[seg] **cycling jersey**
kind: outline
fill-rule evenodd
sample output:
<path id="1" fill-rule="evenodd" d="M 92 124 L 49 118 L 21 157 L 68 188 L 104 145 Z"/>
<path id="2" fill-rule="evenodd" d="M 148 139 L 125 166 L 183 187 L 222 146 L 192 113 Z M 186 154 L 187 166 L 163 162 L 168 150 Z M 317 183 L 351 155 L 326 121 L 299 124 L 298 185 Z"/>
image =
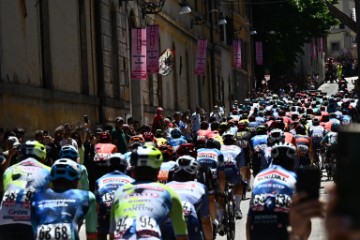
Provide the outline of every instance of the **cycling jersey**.
<path id="1" fill-rule="evenodd" d="M 313 154 L 313 147 L 311 138 L 305 135 L 295 135 L 295 137 L 296 147 L 299 159 L 299 164 L 304 166 L 306 165 L 310 165 Z"/>
<path id="2" fill-rule="evenodd" d="M 115 192 L 117 188 L 125 184 L 134 182 L 134 179 L 127 175 L 117 170 L 113 171 L 113 172 L 106 174 L 97 180 L 95 186 L 95 194 L 98 205 L 98 215 L 97 213 L 98 221 L 98 232 L 107 234 L 109 231 L 110 215 L 110 211 L 114 196 Z"/>
<path id="3" fill-rule="evenodd" d="M 166 218 L 169 216 L 173 223 L 175 233 L 177 237 L 187 236 L 187 230 L 185 220 L 183 215 L 181 202 L 176 192 L 167 186 L 163 184 L 155 182 L 144 182 L 136 181 L 133 183 L 122 186 L 116 191 L 113 205 L 111 209 L 110 222 L 110 232 L 114 235 L 114 239 L 163 239 L 160 228 L 160 227 Z"/>
<path id="4" fill-rule="evenodd" d="M 213 148 L 201 148 L 197 150 L 197 160 L 200 164 L 208 167 L 213 170 L 216 170 L 217 173 L 217 169 L 224 164 L 224 160 L 223 155 L 220 150 Z"/>
<path id="5" fill-rule="evenodd" d="M 328 144 L 330 149 L 334 151 L 337 144 L 337 139 L 338 133 L 336 132 L 328 132 L 322 140 L 321 142 Z"/>
<path id="6" fill-rule="evenodd" d="M 202 184 L 198 182 L 193 181 L 181 182 L 173 181 L 166 184 L 171 188 L 178 193 L 182 204 L 183 213 L 186 221 L 187 225 L 189 240 L 198 240 L 203 239 L 202 232 L 201 222 L 201 218 L 210 217 L 208 194 L 206 187 Z M 164 238 L 169 239 L 173 239 L 174 234 L 173 233 L 171 221 L 166 221 L 164 228 Z"/>
<path id="7" fill-rule="evenodd" d="M 96 202 L 94 194 L 88 191 L 73 189 L 59 192 L 55 192 L 52 188 L 47 190 L 38 192 L 35 193 L 32 203 L 31 212 L 31 221 L 36 238 L 37 239 L 65 239 L 78 240 L 79 236 L 78 229 L 83 219 L 86 218 L 86 232 L 96 234 Z"/>
<path id="8" fill-rule="evenodd" d="M 319 146 L 320 142 L 323 138 L 325 134 L 325 130 L 323 126 L 311 126 L 309 130 L 309 136 L 311 137 L 314 147 L 316 146 L 317 147 Z"/>
<path id="9" fill-rule="evenodd" d="M 96 180 L 107 173 L 108 173 L 108 164 L 107 160 L 111 155 L 112 154 L 118 152 L 116 145 L 109 143 L 97 143 L 95 146 L 95 154 L 87 170 L 89 171 L 89 180 L 90 190 L 94 192 L 95 184 Z"/>
<path id="10" fill-rule="evenodd" d="M 166 161 L 168 162 L 163 162 L 160 167 L 160 169 L 158 175 L 158 181 L 164 184 L 168 182 L 170 177 L 171 180 L 173 172 L 173 171 L 175 167 L 178 164 L 174 161 Z"/>
<path id="11" fill-rule="evenodd" d="M 288 234 L 287 230 L 288 224 L 288 213 L 292 195 L 295 191 L 296 175 L 295 173 L 287 170 L 277 165 L 273 165 L 268 168 L 258 173 L 253 182 L 253 190 L 250 202 L 249 215 L 248 221 L 250 226 L 249 227 L 250 239 L 280 239 L 278 240 L 288 239 Z"/>
<path id="12" fill-rule="evenodd" d="M 156 142 L 157 146 L 165 145 L 167 143 L 167 139 L 162 137 L 157 138 L 155 137 Z"/>
<path id="13" fill-rule="evenodd" d="M 267 140 L 268 136 L 265 134 L 261 135 L 257 135 L 251 138 L 250 141 L 250 145 L 252 152 L 252 164 L 253 174 L 256 175 L 260 170 L 261 163 L 264 162 L 264 150 L 267 146 Z"/>
<path id="14" fill-rule="evenodd" d="M 222 145 L 221 148 L 221 153 L 223 154 L 224 162 L 223 166 L 220 167 L 221 170 L 224 170 L 226 177 L 231 183 L 236 184 L 241 184 L 241 181 L 240 168 L 246 166 L 245 157 L 244 153 L 241 148 L 236 145 Z"/>
<path id="15" fill-rule="evenodd" d="M 187 143 L 187 141 L 184 137 L 176 138 L 171 138 L 171 136 L 168 140 L 168 145 L 170 145 L 174 150 L 175 152 L 176 150 L 181 144 L 186 143 Z"/>
<path id="16" fill-rule="evenodd" d="M 35 192 L 48 187 L 49 183 L 50 168 L 33 158 L 28 158 L 12 166 L 7 169 L 4 174 L 4 194 L 2 199 L 2 203 L 0 207 L 0 225 L 15 224 L 22 224 L 31 226 L 30 219 L 30 205 L 34 192 Z"/>

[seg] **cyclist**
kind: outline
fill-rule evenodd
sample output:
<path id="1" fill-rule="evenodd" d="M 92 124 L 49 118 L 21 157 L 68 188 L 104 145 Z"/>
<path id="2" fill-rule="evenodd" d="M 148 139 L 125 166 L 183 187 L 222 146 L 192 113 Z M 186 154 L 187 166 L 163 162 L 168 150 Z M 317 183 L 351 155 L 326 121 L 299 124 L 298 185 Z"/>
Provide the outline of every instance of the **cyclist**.
<path id="1" fill-rule="evenodd" d="M 203 168 L 207 168 L 211 169 L 213 182 L 214 184 L 215 194 L 219 192 L 220 190 L 225 188 L 225 184 L 226 178 L 224 171 L 219 168 L 224 165 L 224 157 L 220 150 L 221 146 L 220 142 L 210 137 L 206 142 L 205 148 L 201 148 L 197 150 L 197 160 Z M 224 211 L 223 201 L 221 201 L 216 211 L 217 219 L 218 222 L 221 223 L 223 219 Z"/>
<path id="2" fill-rule="evenodd" d="M 189 239 L 197 240 L 206 239 L 212 240 L 213 238 L 212 224 L 210 216 L 208 192 L 206 186 L 196 181 L 197 172 L 198 172 L 199 165 L 195 158 L 189 155 L 183 155 L 176 160 L 177 164 L 174 171 L 174 181 L 169 182 L 167 185 L 168 186 L 178 193 L 182 203 L 183 211 L 187 225 Z M 169 229 L 170 224 L 170 232 L 172 232 L 171 224 L 166 223 L 165 229 Z M 172 234 L 167 234 L 165 239 L 172 239 Z"/>
<path id="3" fill-rule="evenodd" d="M 49 186 L 50 167 L 43 164 L 43 163 L 46 158 L 46 149 L 44 145 L 36 141 L 27 141 L 21 150 L 23 154 L 23 160 L 18 163 L 7 168 L 4 174 L 3 179 L 4 192 L 0 209 L 0 225 L 1 239 L 8 240 L 22 240 L 33 239 L 33 231 L 30 220 L 31 210 L 31 202 L 34 192 L 38 191 Z"/>
<path id="4" fill-rule="evenodd" d="M 79 227 L 84 219 L 86 219 L 87 240 L 97 239 L 96 228 L 96 202 L 94 194 L 89 191 L 81 190 L 76 189 L 81 173 L 81 169 L 78 163 L 69 159 L 57 159 L 51 169 L 50 177 L 53 187 L 45 190 L 34 193 L 33 200 L 31 204 L 31 221 L 34 231 L 35 239 L 79 239 Z"/>
<path id="5" fill-rule="evenodd" d="M 224 157 L 224 163 L 223 167 L 220 167 L 224 170 L 227 179 L 230 183 L 234 185 L 235 210 L 236 219 L 242 219 L 242 213 L 240 209 L 240 205 L 244 189 L 242 183 L 242 178 L 241 174 L 240 169 L 245 166 L 245 157 L 244 153 L 240 147 L 235 144 L 235 138 L 233 133 L 227 130 L 222 136 L 224 144 L 221 147 L 221 152 Z M 224 189 L 220 189 L 221 192 L 224 192 Z"/>
<path id="6" fill-rule="evenodd" d="M 59 155 L 60 158 L 65 158 L 73 160 L 73 161 L 78 162 L 79 158 L 79 154 L 77 149 L 74 146 L 70 145 L 64 145 L 61 149 Z M 81 169 L 81 177 L 80 177 L 78 189 L 85 190 L 89 190 L 89 183 L 87 170 L 85 166 L 81 164 L 79 164 L 79 165 Z"/>
<path id="7" fill-rule="evenodd" d="M 238 125 L 238 130 L 235 135 L 236 140 L 236 144 L 244 151 L 246 164 L 241 170 L 241 174 L 244 178 L 244 181 L 248 181 L 251 177 L 250 164 L 250 139 L 253 137 L 250 131 L 250 130 L 245 122 L 239 122 Z"/>
<path id="8" fill-rule="evenodd" d="M 107 131 L 105 131 L 101 133 L 99 141 L 101 141 L 95 145 L 95 154 L 93 160 L 90 164 L 87 170 L 88 170 L 89 174 L 89 187 L 91 191 L 93 191 L 95 187 L 95 183 L 97 179 L 106 174 L 108 170 L 107 165 L 107 161 L 106 159 L 113 153 L 119 152 L 116 146 L 116 145 L 111 143 L 111 134 Z"/>
<path id="9" fill-rule="evenodd" d="M 312 139 L 307 135 L 305 126 L 301 124 L 298 124 L 295 128 L 296 133 L 295 138 L 296 146 L 298 154 L 299 160 L 299 165 L 302 166 L 308 166 L 315 162 L 314 157 L 314 151 L 312 141 Z"/>
<path id="10" fill-rule="evenodd" d="M 309 136 L 311 139 L 313 144 L 313 148 L 315 153 L 315 161 L 319 163 L 320 164 L 319 159 L 320 161 L 318 153 L 319 155 L 320 153 L 321 147 L 320 143 L 324 136 L 325 136 L 326 132 L 323 126 L 320 125 L 320 121 L 318 118 L 314 118 L 312 121 L 312 125 L 309 129 Z"/>
<path id="11" fill-rule="evenodd" d="M 321 141 L 320 144 L 326 148 L 326 154 L 325 161 L 326 167 L 329 167 L 331 155 L 335 153 L 336 149 L 337 143 L 338 130 L 340 126 L 340 124 L 334 122 L 331 126 L 331 131 L 327 133 Z"/>
<path id="12" fill-rule="evenodd" d="M 163 162 L 160 167 L 160 169 L 158 175 L 158 181 L 164 184 L 168 183 L 167 182 L 172 180 L 173 172 L 174 174 L 174 169 L 176 165 L 176 163 L 174 160 L 174 152 L 173 148 L 169 145 L 162 145 L 158 147 L 160 148 L 159 149 L 162 153 L 163 158 Z"/>
<path id="13" fill-rule="evenodd" d="M 164 133 L 162 129 L 156 129 L 155 132 L 154 137 L 155 135 L 155 140 L 158 147 L 161 145 L 163 145 L 167 144 L 167 140 L 168 139 L 164 138 Z"/>
<path id="14" fill-rule="evenodd" d="M 178 195 L 170 188 L 160 183 L 156 182 L 160 167 L 163 160 L 161 151 L 154 147 L 150 146 L 141 146 L 132 152 L 131 157 L 131 164 L 133 168 L 133 173 L 136 181 L 125 185 L 121 187 L 116 191 L 113 204 L 111 209 L 110 220 L 110 225 L 111 239 L 141 239 L 145 238 L 154 239 L 163 239 L 160 228 L 165 219 L 169 216 L 173 223 L 174 231 L 177 239 L 187 239 L 187 229 L 184 217 L 182 213 L 182 206 Z"/>
<path id="15" fill-rule="evenodd" d="M 253 173 L 254 178 L 259 171 L 260 171 L 261 163 L 263 161 L 264 155 L 264 150 L 267 146 L 267 137 L 268 139 L 267 133 L 267 129 L 265 125 L 261 125 L 256 128 L 256 135 L 250 139 L 251 160 Z"/>
<path id="16" fill-rule="evenodd" d="M 288 213 L 292 195 L 295 190 L 296 175 L 294 172 L 294 161 L 296 157 L 296 149 L 294 145 L 287 143 L 274 144 L 271 151 L 272 159 L 272 165 L 268 168 L 262 171 L 255 177 L 253 187 L 246 227 L 248 239 L 272 239 L 283 240 L 288 239 L 288 233 L 287 228 L 289 224 L 288 221 Z"/>
<path id="17" fill-rule="evenodd" d="M 179 128 L 173 128 L 170 133 L 170 137 L 168 139 L 168 143 L 176 152 L 176 150 L 181 144 L 186 143 L 187 143 L 187 140 L 183 137 L 181 132 Z"/>
<path id="18" fill-rule="evenodd" d="M 217 227 L 218 223 L 216 219 L 215 195 L 215 187 L 217 183 L 216 182 L 213 178 L 211 170 L 208 166 L 199 164 L 198 166 L 196 180 L 206 186 L 208 193 L 210 211 L 211 219 L 213 220 L 213 224 Z M 182 156 L 187 155 L 194 157 L 196 160 L 197 156 L 197 151 L 194 144 L 190 143 L 187 143 L 180 145 L 176 152 L 177 159 L 178 158 Z"/>
<path id="19" fill-rule="evenodd" d="M 97 226 L 98 234 L 98 240 L 106 240 L 109 233 L 110 215 L 110 211 L 112 204 L 114 195 L 117 188 L 123 185 L 129 183 L 133 183 L 134 179 L 125 174 L 124 174 L 128 166 L 128 163 L 122 154 L 118 153 L 114 153 L 116 154 L 111 154 L 107 160 L 109 165 L 109 172 L 97 180 L 96 183 L 95 194 L 98 206 L 97 210 L 98 228 Z"/>

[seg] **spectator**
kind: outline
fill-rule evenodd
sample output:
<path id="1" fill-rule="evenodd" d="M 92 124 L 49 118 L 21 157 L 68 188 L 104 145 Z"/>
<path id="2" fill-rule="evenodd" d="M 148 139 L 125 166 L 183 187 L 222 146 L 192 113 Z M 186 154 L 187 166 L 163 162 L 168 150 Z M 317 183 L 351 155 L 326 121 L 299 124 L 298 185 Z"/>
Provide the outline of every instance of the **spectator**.
<path id="1" fill-rule="evenodd" d="M 197 106 L 195 111 L 191 116 L 190 120 L 191 122 L 191 126 L 192 134 L 195 135 L 196 133 L 200 128 L 201 118 L 202 110 L 200 106 Z"/>
<path id="2" fill-rule="evenodd" d="M 112 131 L 111 133 L 112 137 L 112 143 L 116 145 L 119 152 L 123 154 L 127 152 L 128 151 L 127 142 L 125 134 L 123 130 L 123 127 L 124 121 L 122 117 L 118 116 L 115 120 L 115 127 Z"/>
<path id="3" fill-rule="evenodd" d="M 159 107 L 158 106 L 157 111 L 156 115 L 155 115 L 153 120 L 152 127 L 151 131 L 154 133 L 155 133 L 155 130 L 160 128 L 163 129 L 164 112 L 163 108 Z"/>

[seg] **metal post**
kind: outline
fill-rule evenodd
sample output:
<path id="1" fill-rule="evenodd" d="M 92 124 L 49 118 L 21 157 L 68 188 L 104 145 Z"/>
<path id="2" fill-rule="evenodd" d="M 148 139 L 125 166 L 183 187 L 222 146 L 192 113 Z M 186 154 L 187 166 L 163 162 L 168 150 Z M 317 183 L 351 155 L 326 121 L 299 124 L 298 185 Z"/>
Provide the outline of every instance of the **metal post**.
<path id="1" fill-rule="evenodd" d="M 210 31 L 211 57 L 211 93 L 210 93 L 212 98 L 210 100 L 210 110 L 213 109 L 214 106 L 216 101 L 216 78 L 215 73 L 216 75 L 215 66 L 215 52 L 214 33 L 214 27 L 213 18 L 212 13 L 209 19 L 210 27 Z M 212 1 L 209 1 L 209 9 L 213 9 Z"/>

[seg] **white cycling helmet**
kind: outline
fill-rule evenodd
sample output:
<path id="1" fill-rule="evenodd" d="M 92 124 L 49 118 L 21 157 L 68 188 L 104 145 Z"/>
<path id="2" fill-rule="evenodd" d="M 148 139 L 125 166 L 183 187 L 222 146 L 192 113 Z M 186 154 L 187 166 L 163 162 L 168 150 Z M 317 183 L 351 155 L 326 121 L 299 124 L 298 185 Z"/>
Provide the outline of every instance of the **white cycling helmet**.
<path id="1" fill-rule="evenodd" d="M 222 135 L 222 139 L 224 140 L 226 138 L 232 138 L 233 141 L 235 138 L 235 134 L 233 132 L 229 131 L 225 131 Z"/>
<path id="2" fill-rule="evenodd" d="M 276 128 L 274 129 L 272 129 L 269 134 L 268 139 L 270 143 L 279 142 L 283 141 L 285 138 L 284 131 L 282 129 Z"/>
<path id="3" fill-rule="evenodd" d="M 105 159 L 107 160 L 109 165 L 112 166 L 124 166 L 126 169 L 128 166 L 128 162 L 123 154 L 119 153 L 114 153 L 110 155 Z"/>
<path id="4" fill-rule="evenodd" d="M 192 175 L 196 174 L 198 169 L 199 164 L 198 163 L 195 158 L 189 155 L 183 155 L 178 158 L 176 162 L 178 166 L 175 168 L 174 172 L 176 173 L 182 170 Z"/>
<path id="5" fill-rule="evenodd" d="M 295 159 L 296 155 L 297 155 L 296 148 L 293 144 L 285 143 L 287 142 L 283 143 L 279 142 L 281 143 L 276 143 L 271 149 L 271 157 L 274 159 L 278 159 L 276 158 L 282 157 L 290 159 Z M 282 159 L 280 160 L 284 160 L 286 159 Z"/>

